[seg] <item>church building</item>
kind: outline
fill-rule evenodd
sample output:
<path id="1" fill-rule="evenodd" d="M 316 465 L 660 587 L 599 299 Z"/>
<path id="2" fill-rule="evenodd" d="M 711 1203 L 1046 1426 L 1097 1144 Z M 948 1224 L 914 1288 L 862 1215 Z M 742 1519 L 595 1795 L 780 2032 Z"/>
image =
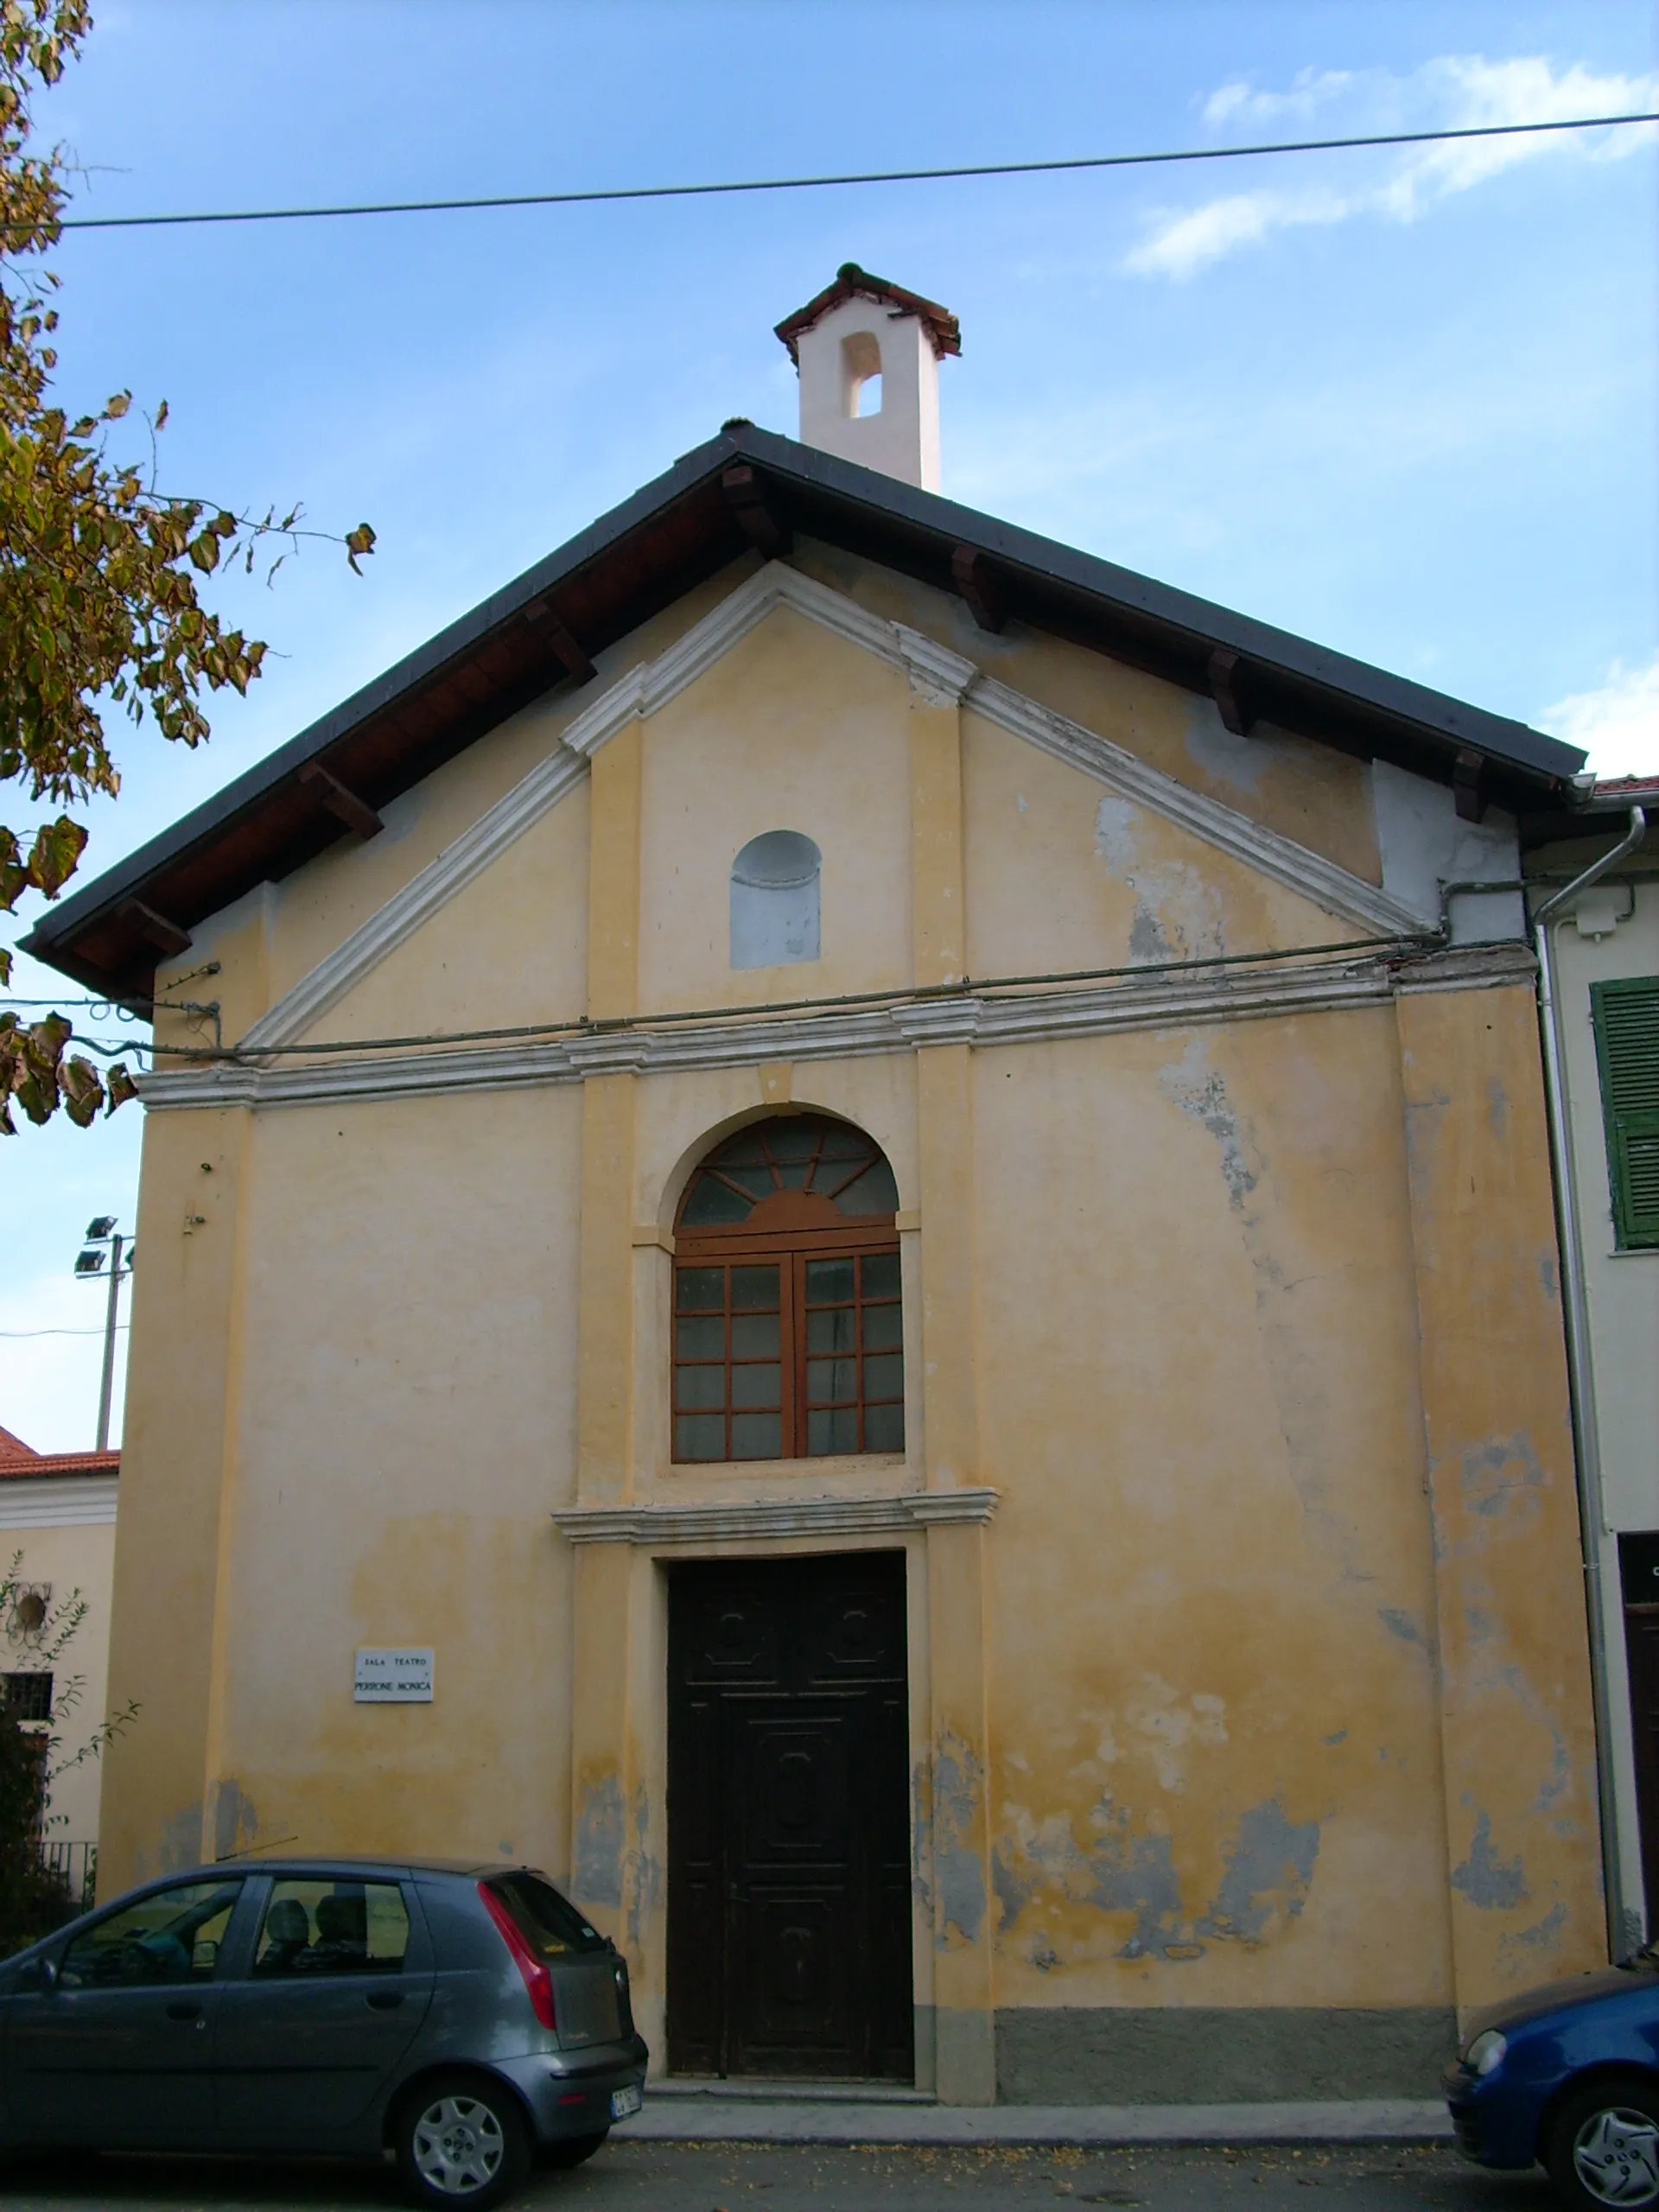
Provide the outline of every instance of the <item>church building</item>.
<path id="1" fill-rule="evenodd" d="M 778 330 L 800 371 L 799 440 L 736 422 L 40 923 L 29 949 L 106 997 L 154 1003 L 109 1692 L 142 1705 L 105 1778 L 99 1889 L 267 1846 L 538 1864 L 626 1950 L 657 2074 L 900 2082 L 956 2104 L 1430 2094 L 1461 2012 L 1606 1956 L 1586 1624 L 1540 1046 L 1516 824 L 1571 804 L 1582 756 L 1550 737 L 947 500 L 940 492 L 939 374 L 961 346 L 950 313 L 852 265 Z"/>

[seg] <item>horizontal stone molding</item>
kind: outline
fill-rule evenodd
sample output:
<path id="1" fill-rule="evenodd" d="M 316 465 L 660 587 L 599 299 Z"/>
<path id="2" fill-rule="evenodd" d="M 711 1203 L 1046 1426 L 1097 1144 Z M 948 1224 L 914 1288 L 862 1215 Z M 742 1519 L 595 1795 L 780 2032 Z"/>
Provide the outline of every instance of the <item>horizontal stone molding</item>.
<path id="1" fill-rule="evenodd" d="M 1425 958 L 1403 961 L 1396 971 L 1395 988 L 1402 995 L 1518 985 L 1531 987 L 1536 979 L 1536 959 L 1530 946 L 1522 941 L 1452 949 Z"/>
<path id="2" fill-rule="evenodd" d="M 1423 919 L 1408 906 L 1293 840 L 1162 772 L 1118 745 L 981 671 L 973 662 L 906 625 L 887 621 L 840 592 L 775 561 L 744 581 L 655 660 L 632 665 L 563 728 L 551 753 L 276 1003 L 243 1037 L 244 1050 L 296 1042 L 357 982 L 580 782 L 594 752 L 632 720 L 655 713 L 687 688 L 776 609 L 784 606 L 899 670 L 923 698 L 943 704 L 956 701 L 1350 923 L 1393 936 L 1419 931 Z"/>
<path id="3" fill-rule="evenodd" d="M 1387 1003 L 1395 991 L 1394 963 L 1367 955 L 1355 961 L 1280 964 L 1250 973 L 1236 970 L 1117 980 L 1107 984 L 906 1001 L 875 1007 L 741 1017 L 606 1032 L 576 1032 L 555 1039 L 289 1061 L 159 1069 L 139 1078 L 140 1094 L 150 1111 L 229 1106 L 296 1106 L 577 1082 L 590 1074 L 629 1071 L 642 1074 L 868 1057 L 959 1043 L 983 1049 L 1154 1028 L 1179 1028 Z M 1486 980 L 1512 980 L 1509 969 Z"/>
<path id="4" fill-rule="evenodd" d="M 118 1477 L 109 1475 L 13 1478 L 0 1484 L 0 1529 L 16 1529 L 113 1524 L 117 1518 Z"/>
<path id="5" fill-rule="evenodd" d="M 606 1508 L 571 1508 L 555 1512 L 551 1517 L 563 1535 L 573 1544 L 617 1543 L 651 1547 L 768 1539 L 906 1532 L 936 1525 L 988 1522 L 996 1510 L 1001 1493 L 988 1487 L 862 1497 L 809 1497 Z"/>

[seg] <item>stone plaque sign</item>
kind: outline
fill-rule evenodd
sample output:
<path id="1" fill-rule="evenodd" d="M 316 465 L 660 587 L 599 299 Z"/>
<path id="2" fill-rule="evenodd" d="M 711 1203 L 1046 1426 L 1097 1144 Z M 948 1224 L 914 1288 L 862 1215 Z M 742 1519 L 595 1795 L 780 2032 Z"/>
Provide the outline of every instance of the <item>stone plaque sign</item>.
<path id="1" fill-rule="evenodd" d="M 359 1648 L 355 1653 L 354 1701 L 375 1703 L 433 1702 L 434 1650 L 429 1648 Z"/>

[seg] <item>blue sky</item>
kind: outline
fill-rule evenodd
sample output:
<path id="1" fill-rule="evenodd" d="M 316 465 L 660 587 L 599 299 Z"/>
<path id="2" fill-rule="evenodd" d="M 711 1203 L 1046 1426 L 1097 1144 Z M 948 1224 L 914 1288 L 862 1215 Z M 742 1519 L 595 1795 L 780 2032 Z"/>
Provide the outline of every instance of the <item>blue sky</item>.
<path id="1" fill-rule="evenodd" d="M 94 809 L 86 880 L 738 414 L 793 434 L 795 378 L 771 327 L 853 257 L 958 312 L 964 353 L 944 374 L 944 489 L 951 495 L 1589 746 L 1604 773 L 1659 765 L 1659 549 L 1656 541 L 1656 148 L 1649 130 L 1464 148 L 1365 152 L 1060 178 L 892 187 L 698 202 L 73 237 L 61 246 L 63 394 L 76 407 L 124 387 L 172 410 L 162 446 L 164 485 L 250 506 L 301 499 L 321 525 L 373 522 L 381 544 L 362 582 L 314 544 L 275 583 L 226 585 L 220 604 L 274 647 L 252 696 L 217 708 L 212 745 L 193 756 L 143 733 L 121 736 L 122 798 Z M 85 167 L 85 212 L 121 213 L 583 187 L 1004 159 L 1490 122 L 1659 105 L 1654 10 L 1642 0 L 119 0 L 41 117 Z M 0 1286 L 0 1421 L 44 1450 L 89 1444 L 97 1408 L 99 1294 L 67 1279 L 86 1217 L 134 1206 L 142 1119 L 133 1108 L 92 1133 L 29 1130 L 0 1151 L 17 1279 Z M 60 980 L 20 960 L 14 989 L 53 995 Z"/>

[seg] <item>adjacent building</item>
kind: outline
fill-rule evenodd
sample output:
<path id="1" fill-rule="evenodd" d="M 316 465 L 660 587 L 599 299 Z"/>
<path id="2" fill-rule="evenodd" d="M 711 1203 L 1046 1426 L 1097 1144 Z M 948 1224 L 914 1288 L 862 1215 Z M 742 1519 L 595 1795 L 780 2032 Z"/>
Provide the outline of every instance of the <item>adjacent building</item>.
<path id="1" fill-rule="evenodd" d="M 1554 739 L 945 500 L 938 489 L 938 374 L 960 339 L 947 311 L 852 267 L 779 330 L 801 370 L 801 441 L 736 423 L 39 925 L 29 950 L 110 997 L 155 998 L 110 1691 L 144 1709 L 109 1761 L 102 1833 L 112 1882 L 263 1847 L 467 1854 L 543 1864 L 624 1946 L 659 2070 L 912 2080 L 952 2102 L 1429 2093 L 1461 2009 L 1605 1956 L 1592 1713 L 1546 1116 L 1517 821 L 1577 804 L 1582 756 Z"/>
<path id="2" fill-rule="evenodd" d="M 1659 857 L 1646 825 L 1659 805 L 1659 778 L 1603 780 L 1566 816 L 1548 815 L 1528 824 L 1526 867 L 1535 911 L 1559 901 L 1546 918 L 1554 1002 L 1546 1017 L 1559 1071 L 1563 1262 L 1574 1357 L 1586 1569 L 1603 1744 L 1602 1788 L 1613 1943 L 1621 1954 L 1636 1950 L 1659 1923 Z"/>
<path id="3" fill-rule="evenodd" d="M 10 1432 L 0 1428 L 0 1557 L 10 1592 L 0 1619 L 0 1680 L 8 1709 L 28 1730 L 60 1738 L 60 1762 L 78 1752 L 105 1716 L 119 1452 L 37 1453 Z M 48 1857 L 63 1867 L 77 1898 L 86 1896 L 97 1869 L 100 1767 L 91 1760 L 60 1776 L 48 1790 L 43 1840 Z M 54 1626 L 78 1600 L 86 1606 L 84 1618 L 60 1654 L 53 1657 Z"/>

